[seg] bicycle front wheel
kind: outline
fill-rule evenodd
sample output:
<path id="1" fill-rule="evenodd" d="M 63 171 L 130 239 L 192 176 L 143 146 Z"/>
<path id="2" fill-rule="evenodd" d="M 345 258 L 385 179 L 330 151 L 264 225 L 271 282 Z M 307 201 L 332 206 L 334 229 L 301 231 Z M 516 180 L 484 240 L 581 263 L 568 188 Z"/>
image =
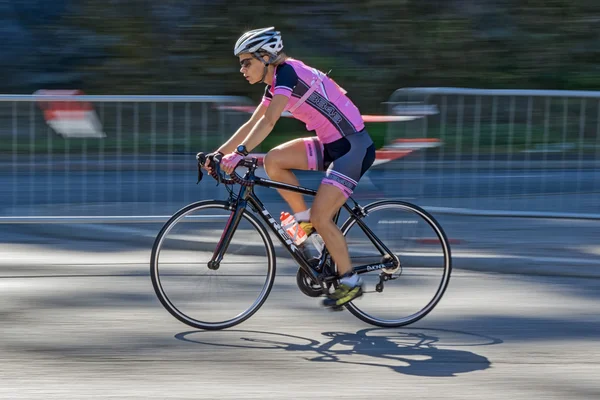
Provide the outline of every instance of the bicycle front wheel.
<path id="1" fill-rule="evenodd" d="M 266 300 L 274 282 L 276 266 L 273 244 L 264 226 L 253 214 L 245 210 L 218 269 L 209 269 L 208 265 L 233 212 L 226 201 L 200 201 L 182 209 L 169 219 L 157 236 L 152 250 L 150 271 L 154 289 L 163 306 L 177 319 L 192 327 L 211 330 L 228 328 L 244 321 L 254 314 Z"/>
<path id="2" fill-rule="evenodd" d="M 443 295 L 449 282 L 451 270 L 451 253 L 447 238 L 438 222 L 424 210 L 414 205 L 399 201 L 379 201 L 365 207 L 366 216 L 361 220 L 385 245 L 400 263 L 400 267 L 394 270 L 378 269 L 360 275 L 364 282 L 366 295 L 356 301 L 347 304 L 346 308 L 361 320 L 377 326 L 388 327 L 404 326 L 415 322 L 431 312 Z M 351 216 L 343 225 L 341 231 L 346 237 L 353 266 L 384 262 L 390 259 L 390 255 L 382 254 L 367 236 L 355 218 Z"/>

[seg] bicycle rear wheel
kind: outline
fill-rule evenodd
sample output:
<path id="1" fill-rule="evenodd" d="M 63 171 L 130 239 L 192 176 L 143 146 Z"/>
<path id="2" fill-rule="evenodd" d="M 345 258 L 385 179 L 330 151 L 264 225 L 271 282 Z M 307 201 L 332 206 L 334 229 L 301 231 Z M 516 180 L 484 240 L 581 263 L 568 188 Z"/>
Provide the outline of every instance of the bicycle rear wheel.
<path id="1" fill-rule="evenodd" d="M 154 289 L 163 306 L 177 319 L 192 327 L 212 330 L 228 328 L 244 321 L 254 314 L 268 297 L 274 281 L 276 268 L 273 244 L 265 228 L 253 214 L 245 210 L 218 270 L 208 269 L 208 263 L 212 256 L 233 212 L 227 202 L 210 200 L 194 203 L 182 209 L 169 219 L 157 236 L 152 250 L 150 271 Z"/>
<path id="2" fill-rule="evenodd" d="M 451 272 L 451 253 L 447 238 L 438 222 L 424 210 L 412 204 L 394 200 L 375 202 L 365 207 L 366 216 L 362 220 L 400 262 L 401 267 L 396 270 L 378 270 L 362 274 L 366 294 L 361 298 L 346 305 L 347 309 L 358 318 L 373 325 L 385 327 L 397 327 L 414 323 L 432 311 L 446 290 Z M 342 226 L 341 231 L 346 237 L 353 267 L 386 261 L 381 253 L 373 244 L 358 224 L 355 218 L 351 216 Z M 383 291 L 377 291 L 381 273 L 392 279 L 383 282 Z"/>

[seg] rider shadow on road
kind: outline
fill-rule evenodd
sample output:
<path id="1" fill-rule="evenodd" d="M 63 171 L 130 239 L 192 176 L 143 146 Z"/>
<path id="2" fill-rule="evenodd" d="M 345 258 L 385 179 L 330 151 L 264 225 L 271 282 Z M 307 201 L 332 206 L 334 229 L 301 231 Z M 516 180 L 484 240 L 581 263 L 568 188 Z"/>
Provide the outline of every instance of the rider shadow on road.
<path id="1" fill-rule="evenodd" d="M 291 335 L 268 332 L 239 330 L 230 330 L 220 331 L 216 336 L 204 331 L 192 331 L 179 333 L 175 337 L 180 340 L 193 343 L 206 345 L 237 348 L 278 350 L 308 353 L 304 357 L 307 361 L 318 362 L 330 362 L 388 368 L 399 373 L 410 375 L 438 377 L 450 377 L 458 374 L 484 370 L 490 367 L 491 363 L 486 357 L 458 348 L 491 345 L 502 343 L 500 339 L 463 332 L 446 330 L 407 328 L 402 329 L 375 328 L 360 330 L 356 333 L 338 332 L 325 332 L 321 334 L 327 338 L 322 341 Z"/>

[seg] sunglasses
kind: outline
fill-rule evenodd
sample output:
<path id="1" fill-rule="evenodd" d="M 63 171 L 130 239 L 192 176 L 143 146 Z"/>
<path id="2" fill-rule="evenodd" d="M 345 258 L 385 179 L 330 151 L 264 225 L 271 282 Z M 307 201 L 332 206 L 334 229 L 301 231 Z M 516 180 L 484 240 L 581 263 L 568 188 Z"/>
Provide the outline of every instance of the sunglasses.
<path id="1" fill-rule="evenodd" d="M 252 58 L 246 58 L 242 60 L 240 60 L 240 64 L 242 68 L 249 68 L 249 67 L 251 64 Z"/>

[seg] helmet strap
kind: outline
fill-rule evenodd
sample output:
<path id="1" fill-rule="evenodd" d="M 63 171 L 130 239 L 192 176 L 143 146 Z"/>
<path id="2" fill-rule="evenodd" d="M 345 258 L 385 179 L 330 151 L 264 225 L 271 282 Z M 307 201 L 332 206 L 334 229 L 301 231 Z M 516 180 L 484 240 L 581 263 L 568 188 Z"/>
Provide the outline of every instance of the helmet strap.
<path id="1" fill-rule="evenodd" d="M 268 65 L 265 65 L 264 68 L 263 74 L 261 80 L 260 79 L 259 83 L 264 83 L 264 80 L 268 71 Z"/>
<path id="2" fill-rule="evenodd" d="M 264 65 L 264 69 L 262 77 L 259 83 L 263 83 L 265 78 L 268 71 L 268 66 L 273 62 L 276 57 L 272 55 L 269 56 L 269 60 L 267 61 L 266 61 L 262 58 L 260 53 L 256 52 L 253 53 L 254 58 L 255 58 L 261 61 Z"/>

